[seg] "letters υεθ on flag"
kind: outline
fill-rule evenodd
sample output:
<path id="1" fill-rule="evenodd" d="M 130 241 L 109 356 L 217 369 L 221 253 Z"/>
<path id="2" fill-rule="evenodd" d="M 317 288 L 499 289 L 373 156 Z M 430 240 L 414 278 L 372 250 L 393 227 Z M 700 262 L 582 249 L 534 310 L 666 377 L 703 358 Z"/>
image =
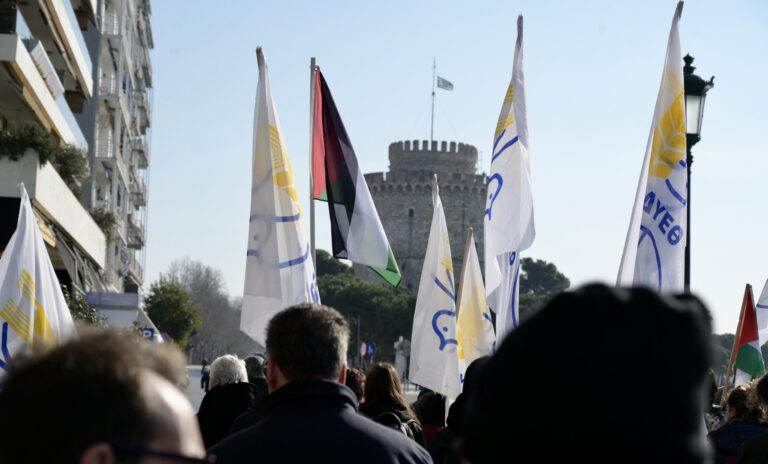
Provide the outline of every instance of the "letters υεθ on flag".
<path id="1" fill-rule="evenodd" d="M 434 210 L 415 308 L 412 336 L 409 380 L 451 398 L 456 398 L 461 391 L 461 381 L 458 366 L 458 343 L 456 331 L 456 299 L 454 287 L 453 270 L 447 226 L 435 176 L 433 183 L 433 200 Z"/>
<path id="2" fill-rule="evenodd" d="M 21 185 L 21 197 L 17 228 L 0 259 L 0 377 L 4 375 L 13 356 L 20 350 L 37 344 L 56 345 L 76 335 L 75 327 L 52 264 L 41 236 L 28 195 L 23 185 Z"/>
<path id="3" fill-rule="evenodd" d="M 437 76 L 437 87 L 445 90 L 452 91 L 453 89 L 453 84 L 449 81 L 439 76 Z"/>
<path id="4" fill-rule="evenodd" d="M 245 280 L 240 329 L 261 344 L 265 343 L 265 328 L 272 316 L 286 307 L 296 304 L 310 302 L 320 303 L 313 261 L 303 223 L 303 216 L 289 158 L 272 100 L 268 71 L 261 49 L 258 47 L 259 81 L 257 90 L 254 128 L 251 203 Z"/>
<path id="5" fill-rule="evenodd" d="M 474 239 L 470 230 L 464 256 L 461 278 L 459 284 L 457 332 L 459 368 L 462 379 L 467 367 L 478 358 L 492 354 L 495 340 L 492 318 L 487 304 L 480 266 Z"/>
<path id="6" fill-rule="evenodd" d="M 520 15 L 517 22 L 518 34 L 515 47 L 512 77 L 505 96 L 495 132 L 487 190 L 488 194 L 484 215 L 486 296 L 491 309 L 497 314 L 496 330 L 497 346 L 508 331 L 517 325 L 518 302 L 517 293 L 520 253 L 530 247 L 535 237 L 532 192 L 528 150 L 528 132 L 526 122 L 526 110 L 523 65 L 523 19 Z"/>
<path id="7" fill-rule="evenodd" d="M 618 286 L 646 286 L 662 292 L 680 293 L 684 287 L 684 253 L 686 242 L 687 193 L 686 137 L 683 70 L 679 34 L 679 23 L 683 2 L 679 2 L 673 18 L 668 41 L 665 65 L 639 181 L 617 280 Z"/>

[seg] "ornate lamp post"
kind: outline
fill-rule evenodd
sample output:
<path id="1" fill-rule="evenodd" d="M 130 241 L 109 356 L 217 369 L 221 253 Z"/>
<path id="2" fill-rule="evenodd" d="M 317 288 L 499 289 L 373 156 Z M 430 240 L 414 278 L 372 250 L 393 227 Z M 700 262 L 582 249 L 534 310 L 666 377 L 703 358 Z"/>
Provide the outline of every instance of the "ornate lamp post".
<path id="1" fill-rule="evenodd" d="M 690 294 L 690 266 L 691 222 L 690 218 L 691 210 L 691 166 L 693 162 L 691 147 L 700 141 L 701 127 L 703 117 L 704 105 L 707 92 L 714 86 L 714 76 L 708 81 L 693 73 L 696 68 L 691 65 L 695 59 L 688 54 L 683 58 L 685 65 L 683 69 L 684 73 L 685 104 L 686 116 L 686 135 L 687 157 L 686 161 L 688 177 L 687 188 L 687 225 L 686 230 L 687 236 L 685 252 L 685 273 L 684 278 L 685 292 Z"/>

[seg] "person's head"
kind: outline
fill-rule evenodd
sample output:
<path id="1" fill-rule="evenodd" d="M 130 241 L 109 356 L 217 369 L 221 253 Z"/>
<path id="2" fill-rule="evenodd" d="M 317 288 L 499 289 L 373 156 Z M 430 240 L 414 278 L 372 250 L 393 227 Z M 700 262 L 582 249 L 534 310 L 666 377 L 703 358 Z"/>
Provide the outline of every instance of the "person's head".
<path id="1" fill-rule="evenodd" d="M 346 378 L 345 382 L 346 386 L 352 390 L 355 394 L 360 404 L 364 401 L 364 395 L 365 375 L 360 369 L 354 368 L 348 368 L 346 372 Z"/>
<path id="2" fill-rule="evenodd" d="M 419 400 L 418 416 L 420 421 L 423 425 L 445 426 L 445 406 L 446 400 L 445 396 L 435 392 L 431 392 L 430 394 L 426 395 Z"/>
<path id="3" fill-rule="evenodd" d="M 264 361 L 265 363 L 263 356 L 253 356 L 249 356 L 244 359 L 244 361 L 247 373 L 248 381 L 253 383 L 257 379 L 265 379 Z"/>
<path id="4" fill-rule="evenodd" d="M 369 370 L 366 376 L 365 389 L 365 394 L 366 404 L 387 406 L 391 405 L 403 407 L 415 418 L 415 415 L 406 401 L 403 394 L 402 385 L 396 370 L 392 364 L 386 363 L 375 363 Z"/>
<path id="5" fill-rule="evenodd" d="M 317 379 L 332 380 L 344 384 L 346 376 L 346 358 L 349 336 L 349 328 L 347 322 L 339 312 L 332 308 L 317 304 L 300 304 L 285 309 L 278 313 L 269 321 L 266 332 L 266 348 L 268 360 L 267 369 L 267 382 L 269 391 L 273 392 L 291 381 Z"/>
<path id="6" fill-rule="evenodd" d="M 109 330 L 82 334 L 79 338 L 51 350 L 26 357 L 17 356 L 2 384 L 0 392 L 0 462 L 55 463 L 74 464 L 149 463 L 156 452 L 198 458 L 204 456 L 203 444 L 192 407 L 177 386 L 184 385 L 187 378 L 182 354 L 168 345 L 154 345 L 130 333 Z"/>
<path id="7" fill-rule="evenodd" d="M 228 354 L 218 357 L 211 363 L 210 382 L 210 388 L 242 382 L 247 382 L 248 378 L 246 370 L 245 363 L 236 356 Z"/>
<path id="8" fill-rule="evenodd" d="M 761 403 L 763 407 L 768 407 L 768 374 L 766 374 L 758 381 L 755 388 L 756 390 L 756 394 L 758 399 Z"/>
<path id="9" fill-rule="evenodd" d="M 743 387 L 734 388 L 728 396 L 726 403 L 726 422 L 747 422 L 750 414 L 749 395 L 747 388 Z"/>
<path id="10" fill-rule="evenodd" d="M 495 353 L 480 370 L 470 389 L 462 440 L 465 459 L 474 464 L 514 460 L 533 455 L 543 462 L 561 460 L 566 453 L 572 461 L 614 462 L 616 450 L 633 450 L 621 458 L 625 462 L 657 462 L 662 455 L 665 462 L 702 462 L 709 453 L 702 434 L 702 406 L 706 396 L 706 375 L 711 359 L 711 328 L 707 310 L 696 297 L 661 295 L 649 289 L 618 289 L 601 285 L 589 285 L 557 296 L 542 309 L 508 333 Z M 562 419 L 563 411 L 575 414 L 573 424 Z M 509 447 L 509 437 L 515 437 L 515 447 Z"/>

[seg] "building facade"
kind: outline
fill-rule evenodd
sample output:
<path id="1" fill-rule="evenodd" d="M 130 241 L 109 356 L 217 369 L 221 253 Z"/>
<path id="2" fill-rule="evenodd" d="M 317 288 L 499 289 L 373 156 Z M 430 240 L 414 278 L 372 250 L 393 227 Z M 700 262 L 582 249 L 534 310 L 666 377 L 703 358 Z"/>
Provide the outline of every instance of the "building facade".
<path id="1" fill-rule="evenodd" d="M 436 173 L 448 227 L 456 285 L 461 272 L 467 229 L 472 226 L 482 267 L 483 253 L 483 236 L 482 229 L 486 191 L 486 175 L 477 173 L 478 152 L 474 146 L 463 143 L 413 140 L 396 142 L 389 145 L 389 171 L 365 174 L 365 178 L 403 278 L 401 286 L 413 292 L 417 292 L 425 255 L 433 213 L 432 196 L 432 178 Z M 373 281 L 382 281 L 378 276 L 368 269 L 361 266 L 354 267 L 360 277 Z"/>
<path id="2" fill-rule="evenodd" d="M 98 0 L 97 13 L 99 28 L 86 35 L 88 49 L 95 64 L 93 70 L 94 96 L 87 104 L 81 118 L 85 136 L 91 141 L 89 149 L 90 178 L 83 184 L 83 202 L 90 210 L 113 217 L 115 226 L 108 238 L 106 253 L 105 276 L 107 283 L 116 292 L 137 293 L 144 280 L 145 246 L 145 228 L 147 213 L 147 187 L 151 131 L 152 71 L 150 53 L 153 43 L 150 19 L 151 11 L 149 0 Z"/>
<path id="3" fill-rule="evenodd" d="M 63 177 L 51 162 L 39 163 L 40 143 L 60 147 L 71 146 L 86 152 L 89 144 L 77 120 L 78 111 L 82 113 L 84 102 L 93 97 L 93 65 L 84 42 L 85 33 L 96 31 L 96 0 L 1 0 L 0 6 L 0 128 L 3 144 L 0 156 L 0 254 L 4 249 L 16 227 L 20 201 L 19 183 L 23 183 L 30 197 L 43 238 L 60 282 L 71 292 L 106 291 L 104 276 L 106 241 L 103 232 L 79 200 L 79 181 Z M 18 151 L 11 147 L 13 138 L 24 147 Z M 19 136 L 25 128 L 34 128 L 37 132 Z"/>

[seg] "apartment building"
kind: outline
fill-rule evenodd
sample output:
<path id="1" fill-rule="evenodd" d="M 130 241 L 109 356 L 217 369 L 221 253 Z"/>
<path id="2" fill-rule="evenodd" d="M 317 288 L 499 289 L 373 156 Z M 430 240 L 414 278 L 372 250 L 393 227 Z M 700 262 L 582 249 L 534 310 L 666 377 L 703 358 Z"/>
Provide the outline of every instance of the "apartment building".
<path id="1" fill-rule="evenodd" d="M 87 152 L 89 143 L 78 123 L 76 115 L 84 110 L 85 102 L 94 95 L 93 65 L 84 40 L 84 34 L 96 31 L 96 0 L 32 0 L 22 1 L 0 0 L 0 140 L 4 153 L 0 153 L 0 254 L 15 230 L 20 201 L 19 183 L 24 183 L 31 199 L 39 225 L 60 282 L 71 290 L 83 292 L 107 290 L 104 272 L 106 264 L 106 236 L 78 199 L 80 182 L 62 175 L 51 162 L 40 164 L 41 146 L 74 147 Z M 15 155 L 10 154 L 14 136 L 16 145 L 22 147 Z M 37 132 L 27 132 L 18 139 L 22 129 L 33 127 Z"/>

